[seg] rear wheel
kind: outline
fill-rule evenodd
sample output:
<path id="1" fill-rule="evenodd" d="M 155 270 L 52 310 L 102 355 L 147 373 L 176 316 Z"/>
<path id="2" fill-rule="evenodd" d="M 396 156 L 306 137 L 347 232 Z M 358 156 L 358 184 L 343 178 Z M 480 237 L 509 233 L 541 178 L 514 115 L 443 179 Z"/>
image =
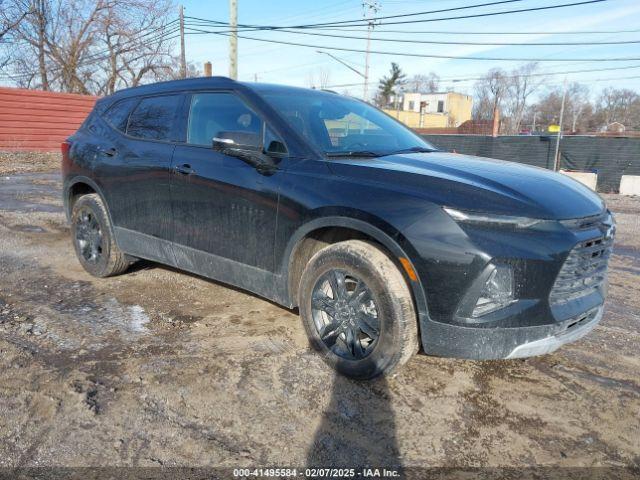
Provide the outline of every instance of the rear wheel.
<path id="1" fill-rule="evenodd" d="M 123 253 L 115 243 L 107 211 L 100 197 L 96 194 L 87 194 L 79 198 L 74 204 L 71 219 L 71 233 L 77 257 L 85 270 L 92 275 L 98 277 L 106 277 L 123 273 L 135 259 Z"/>
<path id="2" fill-rule="evenodd" d="M 353 378 L 367 379 L 383 374 L 388 374 L 407 361 L 418 349 L 417 324 L 415 311 L 408 286 L 400 271 L 389 257 L 373 244 L 359 240 L 350 240 L 331 245 L 316 253 L 310 260 L 302 274 L 299 303 L 300 313 L 312 345 L 322 354 L 326 362 L 342 373 Z"/>

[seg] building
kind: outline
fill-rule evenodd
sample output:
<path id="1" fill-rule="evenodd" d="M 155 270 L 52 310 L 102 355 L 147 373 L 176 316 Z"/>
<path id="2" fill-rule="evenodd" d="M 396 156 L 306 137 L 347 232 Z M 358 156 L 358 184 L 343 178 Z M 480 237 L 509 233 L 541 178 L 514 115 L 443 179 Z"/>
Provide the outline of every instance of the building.
<path id="1" fill-rule="evenodd" d="M 472 96 L 454 92 L 437 92 L 428 94 L 414 93 L 405 93 L 403 99 L 402 106 L 402 110 L 406 112 L 416 112 L 418 116 L 407 114 L 407 118 L 411 118 L 412 123 L 417 119 L 419 123 L 415 125 L 406 123 L 411 127 L 429 127 L 424 120 L 428 117 L 428 123 L 433 124 L 434 127 L 458 127 L 463 123 L 471 119 L 472 109 Z M 423 118 L 422 125 L 420 125 L 420 113 Z M 443 117 L 438 120 L 437 117 Z"/>

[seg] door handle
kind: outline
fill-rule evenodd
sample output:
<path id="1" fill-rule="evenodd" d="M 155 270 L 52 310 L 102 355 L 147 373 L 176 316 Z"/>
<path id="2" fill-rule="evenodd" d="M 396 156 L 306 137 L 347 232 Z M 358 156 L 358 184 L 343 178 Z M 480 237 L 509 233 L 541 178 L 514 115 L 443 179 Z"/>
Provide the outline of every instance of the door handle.
<path id="1" fill-rule="evenodd" d="M 180 174 L 187 175 L 194 173 L 194 171 L 191 167 L 190 164 L 183 164 L 179 165 L 176 165 L 174 168 L 175 172 Z"/>
<path id="2" fill-rule="evenodd" d="M 106 156 L 110 157 L 114 157 L 117 153 L 117 150 L 114 148 L 110 148 L 106 149 L 101 149 L 100 152 L 101 153 Z"/>

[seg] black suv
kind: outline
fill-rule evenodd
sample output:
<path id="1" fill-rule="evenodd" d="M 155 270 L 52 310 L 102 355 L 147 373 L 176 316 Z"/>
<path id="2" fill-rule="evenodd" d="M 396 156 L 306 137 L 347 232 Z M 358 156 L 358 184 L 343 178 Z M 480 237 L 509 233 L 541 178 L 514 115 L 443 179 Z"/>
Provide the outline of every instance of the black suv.
<path id="1" fill-rule="evenodd" d="M 311 343 L 338 372 L 363 379 L 393 371 L 421 348 L 428 354 L 476 359 L 516 358 L 546 353 L 589 332 L 602 318 L 607 266 L 615 230 L 613 219 L 600 197 L 576 181 L 551 171 L 511 163 L 441 152 L 386 114 L 362 101 L 328 92 L 273 85 L 244 83 L 213 77 L 162 83 L 124 90 L 98 101 L 91 115 L 63 147 L 64 201 L 78 258 L 88 272 L 101 278 L 121 273 L 138 258 L 159 262 L 240 287 L 290 308 L 298 307 Z"/>

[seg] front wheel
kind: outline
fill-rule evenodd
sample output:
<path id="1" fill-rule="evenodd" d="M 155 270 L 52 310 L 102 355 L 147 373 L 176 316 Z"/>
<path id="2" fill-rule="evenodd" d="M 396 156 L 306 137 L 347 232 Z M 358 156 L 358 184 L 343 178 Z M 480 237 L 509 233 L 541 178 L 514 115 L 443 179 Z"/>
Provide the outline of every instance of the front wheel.
<path id="1" fill-rule="evenodd" d="M 331 245 L 317 252 L 308 263 L 302 275 L 299 293 L 299 309 L 304 325 L 313 347 L 323 355 L 325 361 L 341 373 L 352 378 L 369 379 L 382 374 L 389 374 L 409 360 L 418 350 L 417 320 L 409 288 L 399 269 L 387 255 L 373 244 L 359 240 L 350 240 Z"/>

